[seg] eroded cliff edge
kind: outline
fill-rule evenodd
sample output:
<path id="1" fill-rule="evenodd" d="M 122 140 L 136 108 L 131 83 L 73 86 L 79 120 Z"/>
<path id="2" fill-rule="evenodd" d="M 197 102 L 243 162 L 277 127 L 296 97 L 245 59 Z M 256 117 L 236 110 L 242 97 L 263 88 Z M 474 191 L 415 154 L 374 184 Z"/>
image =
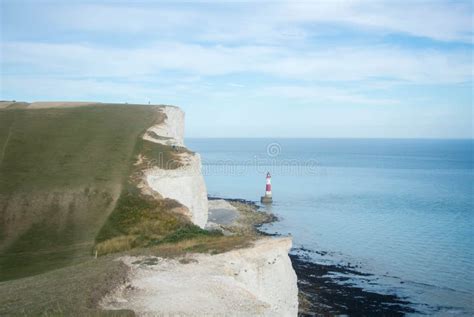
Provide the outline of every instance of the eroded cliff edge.
<path id="1" fill-rule="evenodd" d="M 159 194 L 164 198 L 169 198 L 177 201 L 188 209 L 191 221 L 196 225 L 202 228 L 206 225 L 208 217 L 208 211 L 207 190 L 201 170 L 201 159 L 199 154 L 187 151 L 179 155 L 181 166 L 171 169 L 163 169 L 155 166 L 144 171 L 144 179 L 147 186 L 152 190 Z M 143 137 L 145 140 L 170 146 L 177 147 L 184 147 L 184 113 L 181 109 L 171 106 L 164 106 L 159 109 L 166 115 L 164 121 L 150 127 Z M 165 164 L 174 164 L 170 161 Z"/>

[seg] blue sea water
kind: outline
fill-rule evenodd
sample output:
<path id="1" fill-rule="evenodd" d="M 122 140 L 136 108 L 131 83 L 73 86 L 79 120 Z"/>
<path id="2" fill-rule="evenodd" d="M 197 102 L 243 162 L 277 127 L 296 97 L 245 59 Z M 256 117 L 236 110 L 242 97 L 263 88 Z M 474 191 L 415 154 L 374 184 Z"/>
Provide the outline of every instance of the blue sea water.
<path id="1" fill-rule="evenodd" d="M 420 312 L 442 315 L 474 315 L 474 255 L 473 232 L 474 219 L 473 196 L 473 140 L 407 140 L 385 139 L 188 139 L 187 146 L 201 154 L 208 192 L 212 196 L 258 201 L 264 193 L 266 171 L 272 172 L 274 204 L 269 209 L 282 220 L 265 227 L 266 231 L 292 235 L 295 247 L 327 252 L 315 257 L 313 261 L 332 264 L 349 263 L 357 266 L 360 271 L 373 274 L 371 278 L 359 279 L 357 284 L 367 289 L 406 297 Z"/>

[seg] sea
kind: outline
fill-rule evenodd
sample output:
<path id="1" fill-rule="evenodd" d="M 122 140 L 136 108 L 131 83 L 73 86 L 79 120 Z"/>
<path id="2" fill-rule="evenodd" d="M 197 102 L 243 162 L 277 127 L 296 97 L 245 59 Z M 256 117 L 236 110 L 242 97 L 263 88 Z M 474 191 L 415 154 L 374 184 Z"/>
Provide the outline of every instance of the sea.
<path id="1" fill-rule="evenodd" d="M 322 264 L 350 264 L 361 272 L 370 273 L 370 278 L 353 278 L 350 282 L 368 290 L 384 294 L 394 294 L 408 300 L 417 312 L 412 314 L 474 316 L 474 275 L 473 140 L 391 139 L 233 139 L 187 139 L 187 146 L 201 155 L 208 192 L 211 197 L 238 198 L 259 202 L 265 191 L 265 178 L 268 171 L 272 177 L 273 205 L 261 207 L 277 215 L 280 221 L 265 226 L 263 230 L 271 234 L 292 235 L 295 249 L 313 250 L 311 261 Z"/>

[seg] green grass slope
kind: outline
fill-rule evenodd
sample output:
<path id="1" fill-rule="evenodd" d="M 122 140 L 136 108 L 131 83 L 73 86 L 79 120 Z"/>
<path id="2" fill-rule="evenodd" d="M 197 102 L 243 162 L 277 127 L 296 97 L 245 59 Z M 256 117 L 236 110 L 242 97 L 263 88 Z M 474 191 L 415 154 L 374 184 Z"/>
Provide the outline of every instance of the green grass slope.
<path id="1" fill-rule="evenodd" d="M 33 109 L 26 103 L 16 103 L 0 109 L 0 315 L 19 316 L 134 316 L 132 311 L 102 311 L 98 305 L 100 299 L 127 279 L 128 268 L 116 259 L 122 255 L 148 255 L 164 257 L 179 257 L 189 252 L 219 253 L 246 246 L 255 239 L 255 234 L 243 232 L 230 236 L 217 232 L 204 230 L 192 224 L 185 214 L 184 207 L 174 200 L 166 199 L 155 193 L 144 194 L 139 188 L 143 170 L 151 167 L 176 168 L 182 165 L 181 155 L 189 152 L 186 148 L 167 146 L 143 140 L 141 136 L 152 125 L 160 122 L 166 117 L 153 106 L 100 104 L 68 108 Z"/>
<path id="2" fill-rule="evenodd" d="M 119 316 L 123 317 L 136 315 L 131 311 L 102 311 L 98 306 L 100 299 L 112 289 L 118 286 L 126 280 L 128 270 L 125 264 L 119 261 L 113 261 L 113 257 L 104 257 L 96 260 L 91 259 L 80 264 L 59 269 L 35 276 L 0 283 L 0 316 L 85 316 L 89 317 L 104 316 Z"/>
<path id="3" fill-rule="evenodd" d="M 139 136 L 150 126 L 163 118 L 155 108 L 150 106 L 101 104 L 74 108 L 28 109 L 0 108 L 0 281 L 32 275 L 86 260 L 90 257 L 96 236 L 114 207 L 128 178 Z"/>

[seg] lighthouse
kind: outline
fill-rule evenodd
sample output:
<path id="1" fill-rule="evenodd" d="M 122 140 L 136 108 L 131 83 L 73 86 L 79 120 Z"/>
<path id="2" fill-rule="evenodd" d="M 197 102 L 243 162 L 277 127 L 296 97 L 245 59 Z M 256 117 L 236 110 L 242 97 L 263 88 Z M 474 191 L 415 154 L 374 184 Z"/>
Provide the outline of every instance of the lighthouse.
<path id="1" fill-rule="evenodd" d="M 272 195 L 271 180 L 271 176 L 269 172 L 268 171 L 266 178 L 266 187 L 265 196 L 262 196 L 261 198 L 261 202 L 265 204 L 269 204 L 272 203 Z"/>

